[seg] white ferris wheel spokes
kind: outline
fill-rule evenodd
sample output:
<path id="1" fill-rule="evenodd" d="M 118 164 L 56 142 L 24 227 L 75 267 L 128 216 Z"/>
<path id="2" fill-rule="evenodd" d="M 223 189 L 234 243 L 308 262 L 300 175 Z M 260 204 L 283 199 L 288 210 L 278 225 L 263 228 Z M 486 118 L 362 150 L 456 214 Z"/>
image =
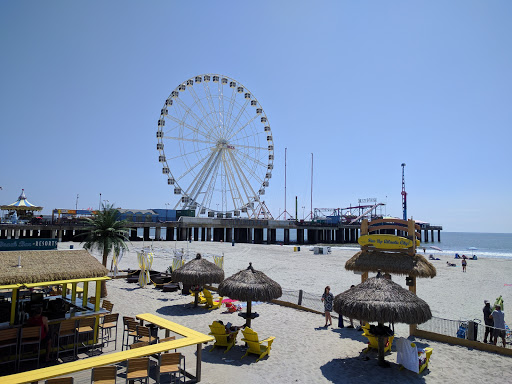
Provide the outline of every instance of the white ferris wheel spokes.
<path id="1" fill-rule="evenodd" d="M 268 119 L 257 99 L 240 83 L 228 77 L 214 74 L 205 74 L 187 80 L 176 88 L 166 100 L 158 120 L 157 147 L 162 170 L 175 194 L 180 197 L 175 208 L 198 210 L 197 215 L 220 216 L 240 216 L 242 212 L 250 217 L 254 215 L 272 175 L 274 155 L 273 139 Z"/>

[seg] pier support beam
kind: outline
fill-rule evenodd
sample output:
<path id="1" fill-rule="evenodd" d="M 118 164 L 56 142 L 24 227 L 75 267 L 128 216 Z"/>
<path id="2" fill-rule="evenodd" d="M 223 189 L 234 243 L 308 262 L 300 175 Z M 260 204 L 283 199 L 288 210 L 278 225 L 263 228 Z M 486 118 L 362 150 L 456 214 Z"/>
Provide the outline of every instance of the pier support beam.
<path id="1" fill-rule="evenodd" d="M 263 228 L 255 228 L 254 231 L 254 243 L 257 244 L 263 244 Z"/>
<path id="2" fill-rule="evenodd" d="M 155 241 L 160 241 L 161 239 L 161 227 L 156 227 L 155 230 Z"/>
<path id="3" fill-rule="evenodd" d="M 199 228 L 195 227 L 197 228 L 193 228 L 194 240 L 195 241 L 199 241 Z"/>
<path id="4" fill-rule="evenodd" d="M 287 228 L 285 228 L 284 231 L 284 244 L 287 245 L 290 243 L 290 230 Z"/>
<path id="5" fill-rule="evenodd" d="M 173 241 L 174 239 L 174 227 L 168 227 L 170 226 L 166 227 L 166 241 Z"/>
<path id="6" fill-rule="evenodd" d="M 270 244 L 276 244 L 276 229 L 275 229 L 272 228 L 267 230 L 267 243 Z"/>
<path id="7" fill-rule="evenodd" d="M 150 228 L 148 227 L 144 227 L 143 233 L 143 237 L 144 241 L 149 241 L 150 239 L 149 235 L 150 233 Z"/>
<path id="8" fill-rule="evenodd" d="M 304 245 L 304 229 L 297 229 L 297 243 L 302 245 L 303 243 Z"/>

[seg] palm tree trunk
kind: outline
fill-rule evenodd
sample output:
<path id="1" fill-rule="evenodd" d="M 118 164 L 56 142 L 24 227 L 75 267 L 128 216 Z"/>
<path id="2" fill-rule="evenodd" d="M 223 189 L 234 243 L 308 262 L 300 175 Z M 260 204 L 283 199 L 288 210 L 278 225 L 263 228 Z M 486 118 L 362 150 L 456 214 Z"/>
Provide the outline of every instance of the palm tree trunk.
<path id="1" fill-rule="evenodd" d="M 107 267 L 108 251 L 106 244 L 104 245 L 102 261 L 103 266 Z M 103 298 L 107 297 L 108 292 L 107 294 L 106 282 L 104 279 L 101 283 L 101 293 L 100 297 Z"/>

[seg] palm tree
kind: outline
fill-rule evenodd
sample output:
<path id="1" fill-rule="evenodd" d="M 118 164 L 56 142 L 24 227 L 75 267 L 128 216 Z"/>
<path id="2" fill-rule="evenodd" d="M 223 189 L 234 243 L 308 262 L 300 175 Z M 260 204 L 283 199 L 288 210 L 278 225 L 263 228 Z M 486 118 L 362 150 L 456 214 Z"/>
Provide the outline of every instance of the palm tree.
<path id="1" fill-rule="evenodd" d="M 86 218 L 87 226 L 82 236 L 85 236 L 84 243 L 84 248 L 88 250 L 98 249 L 103 252 L 102 262 L 103 266 L 107 266 L 108 255 L 113 251 L 117 253 L 128 248 L 127 244 L 129 231 L 126 220 L 119 220 L 120 213 L 110 205 L 103 204 L 103 209 L 97 212 L 93 218 Z M 107 297 L 106 283 L 102 280 L 101 297 Z"/>

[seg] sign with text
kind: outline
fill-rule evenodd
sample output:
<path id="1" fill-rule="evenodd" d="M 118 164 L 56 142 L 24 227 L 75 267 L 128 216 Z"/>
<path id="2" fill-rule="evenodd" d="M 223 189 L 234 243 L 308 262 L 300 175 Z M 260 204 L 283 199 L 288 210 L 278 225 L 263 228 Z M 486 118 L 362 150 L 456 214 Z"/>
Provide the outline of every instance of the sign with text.
<path id="1" fill-rule="evenodd" d="M 394 235 L 382 234 L 374 234 L 372 235 L 363 235 L 358 238 L 358 243 L 363 246 L 372 246 L 376 248 L 383 249 L 396 249 L 409 248 L 413 246 L 412 240 L 402 237 Z M 420 244 L 419 240 L 416 240 L 416 247 Z"/>
<path id="2" fill-rule="evenodd" d="M 363 199 L 358 199 L 358 203 L 360 204 L 371 203 L 375 203 L 377 202 L 377 198 L 361 198 Z"/>
<path id="3" fill-rule="evenodd" d="M 0 239 L 0 251 L 6 251 L 29 250 L 46 250 L 57 249 L 58 239 Z"/>

